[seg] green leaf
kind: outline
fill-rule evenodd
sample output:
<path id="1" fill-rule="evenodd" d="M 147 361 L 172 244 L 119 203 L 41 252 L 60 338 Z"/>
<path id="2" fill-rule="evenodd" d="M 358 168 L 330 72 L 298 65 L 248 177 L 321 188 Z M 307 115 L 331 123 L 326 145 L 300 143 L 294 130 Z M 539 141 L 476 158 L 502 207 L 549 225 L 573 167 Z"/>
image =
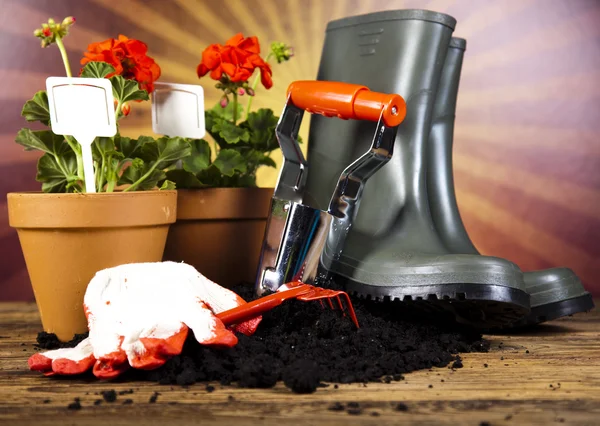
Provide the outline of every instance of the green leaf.
<path id="1" fill-rule="evenodd" d="M 219 101 L 210 111 L 217 116 L 229 121 L 233 121 L 233 102 L 229 102 L 225 108 L 222 108 Z M 242 105 L 238 101 L 237 106 L 237 120 L 242 116 L 244 109 Z"/>
<path id="2" fill-rule="evenodd" d="M 155 141 L 148 141 L 149 137 L 143 137 L 144 141 L 141 150 L 140 158 L 150 164 L 156 162 L 157 164 L 156 169 L 163 169 L 168 167 L 179 160 L 185 158 L 191 154 L 192 149 L 190 143 L 180 137 L 163 137 Z"/>
<path id="3" fill-rule="evenodd" d="M 206 112 L 205 110 L 205 128 L 206 128 L 208 132 L 212 133 L 212 129 L 216 122 L 222 120 L 223 118 L 219 116 L 215 112 L 211 110 L 207 110 Z"/>
<path id="4" fill-rule="evenodd" d="M 166 178 L 165 169 L 189 155 L 191 151 L 190 143 L 182 138 L 178 137 L 171 138 L 167 137 L 163 137 L 157 140 L 148 136 L 142 136 L 136 141 L 120 141 L 119 145 L 129 154 L 135 153 L 136 155 L 130 166 L 126 168 L 118 182 L 120 184 L 136 184 L 131 190 L 145 190 L 155 188 L 159 182 L 163 182 Z"/>
<path id="5" fill-rule="evenodd" d="M 248 142 L 250 138 L 250 132 L 245 128 L 235 125 L 228 121 L 223 120 L 219 120 L 215 122 L 212 128 L 212 132 L 218 133 L 220 137 L 224 139 L 227 144 L 236 144 L 241 141 Z"/>
<path id="6" fill-rule="evenodd" d="M 249 126 L 250 132 L 250 143 L 255 147 L 265 151 L 271 151 L 278 145 L 275 133 L 275 129 L 280 118 L 276 117 L 271 109 L 260 108 L 258 111 L 248 114 L 247 121 L 241 124 Z"/>
<path id="7" fill-rule="evenodd" d="M 115 68 L 111 65 L 105 62 L 88 62 L 83 68 L 80 77 L 91 78 L 105 78 L 106 76 L 115 72 Z"/>
<path id="8" fill-rule="evenodd" d="M 270 167 L 276 168 L 277 166 L 274 160 L 267 155 L 260 151 L 252 149 L 245 153 L 244 156 L 248 164 L 259 166 L 262 165 Z"/>
<path id="9" fill-rule="evenodd" d="M 133 184 L 142 178 L 145 174 L 149 172 L 152 166 L 149 164 L 144 163 L 143 159 L 137 158 L 126 168 L 122 174 L 118 182 L 119 185 L 128 184 Z M 154 169 L 147 178 L 142 181 L 136 188 L 136 190 L 149 190 L 154 188 L 157 186 L 158 182 L 164 180 L 166 176 L 164 171 L 159 169 Z"/>
<path id="10" fill-rule="evenodd" d="M 230 149 L 222 149 L 219 153 L 213 164 L 223 175 L 228 176 L 233 176 L 237 170 L 242 173 L 246 172 L 247 168 L 246 162 L 244 158 L 238 151 Z"/>
<path id="11" fill-rule="evenodd" d="M 19 131 L 15 140 L 19 144 L 24 146 L 26 151 L 39 150 L 47 153 L 54 154 L 61 152 L 66 148 L 70 149 L 63 136 L 54 134 L 51 130 L 35 131 L 24 128 Z"/>
<path id="12" fill-rule="evenodd" d="M 112 182 L 117 183 L 119 179 L 118 172 L 119 172 L 120 164 L 119 160 L 114 158 L 110 158 L 110 161 L 107 161 L 105 165 L 106 167 L 106 176 L 105 176 L 107 183 L 111 183 Z"/>
<path id="13" fill-rule="evenodd" d="M 47 126 L 51 125 L 50 124 L 50 117 L 48 99 L 46 91 L 38 91 L 34 96 L 34 97 L 26 102 L 22 110 L 21 114 L 28 122 L 38 121 Z"/>
<path id="14" fill-rule="evenodd" d="M 277 168 L 277 164 L 276 163 L 271 157 L 267 156 L 263 156 L 258 162 L 259 165 L 263 165 L 268 167 Z"/>
<path id="15" fill-rule="evenodd" d="M 117 150 L 122 153 L 123 157 L 127 160 L 132 160 L 140 155 L 142 150 L 143 145 L 148 142 L 154 142 L 154 138 L 146 136 L 142 136 L 137 139 L 133 139 L 126 137 L 119 136 L 115 138 L 115 145 Z"/>
<path id="16" fill-rule="evenodd" d="M 146 165 L 142 159 L 136 157 L 131 163 L 123 172 L 119 179 L 118 183 L 119 185 L 126 184 L 131 184 L 135 182 L 140 179 L 143 175 L 143 171 Z"/>
<path id="17" fill-rule="evenodd" d="M 37 173 L 36 180 L 42 183 L 42 191 L 52 193 L 73 192 L 73 185 L 70 185 L 78 180 L 77 175 L 77 162 L 75 154 L 72 150 L 62 153 L 58 160 L 54 155 L 48 153 L 44 154 L 38 161 L 37 168 Z"/>
<path id="18" fill-rule="evenodd" d="M 169 170 L 166 174 L 166 178 L 170 181 L 174 182 L 177 189 L 196 189 L 203 188 L 209 186 L 201 182 L 193 173 L 180 169 L 176 169 L 174 170 Z"/>
<path id="19" fill-rule="evenodd" d="M 149 98 L 148 92 L 140 89 L 138 83 L 134 80 L 130 80 L 126 79 L 119 75 L 112 76 L 110 79 L 113 89 L 113 95 L 119 102 L 124 103 L 129 101 L 140 100 L 148 100 Z"/>
<path id="20" fill-rule="evenodd" d="M 256 179 L 255 175 L 243 174 L 237 174 L 231 177 L 225 176 L 222 177 L 220 185 L 222 187 L 256 187 Z"/>
<path id="21" fill-rule="evenodd" d="M 217 168 L 213 162 L 210 167 L 200 172 L 197 176 L 198 180 L 203 184 L 212 187 L 223 187 L 227 186 L 225 180 L 226 176 L 223 175 L 218 167 Z"/>
<path id="22" fill-rule="evenodd" d="M 241 175 L 237 181 L 235 186 L 238 187 L 255 187 L 257 186 L 256 181 L 256 176 L 254 175 Z"/>
<path id="23" fill-rule="evenodd" d="M 176 185 L 174 182 L 167 179 L 167 180 L 164 181 L 159 188 L 159 190 L 174 190 L 176 189 Z"/>
<path id="24" fill-rule="evenodd" d="M 96 137 L 92 146 L 92 150 L 93 158 L 97 161 L 102 161 L 103 158 L 110 156 L 123 158 L 123 153 L 116 151 L 115 139 L 111 137 Z M 118 136 L 114 137 L 117 138 Z"/>
<path id="25" fill-rule="evenodd" d="M 196 174 L 210 166 L 211 162 L 211 151 L 210 146 L 206 140 L 202 139 L 200 140 L 193 140 L 191 143 L 191 155 L 183 159 L 183 169 L 192 173 Z"/>

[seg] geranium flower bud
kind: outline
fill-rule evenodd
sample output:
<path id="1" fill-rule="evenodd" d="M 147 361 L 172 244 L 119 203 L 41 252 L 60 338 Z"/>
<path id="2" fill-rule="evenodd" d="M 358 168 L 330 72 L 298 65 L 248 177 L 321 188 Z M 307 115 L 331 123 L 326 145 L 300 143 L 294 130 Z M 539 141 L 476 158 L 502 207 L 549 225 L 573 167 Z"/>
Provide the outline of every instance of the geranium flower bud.
<path id="1" fill-rule="evenodd" d="M 225 96 L 223 96 L 220 101 L 220 105 L 223 109 L 224 108 L 228 105 L 229 102 L 227 97 Z"/>
<path id="2" fill-rule="evenodd" d="M 271 45 L 271 50 L 275 57 L 278 63 L 284 62 L 289 60 L 294 54 L 294 49 L 290 46 L 280 42 L 273 42 Z"/>
<path id="3" fill-rule="evenodd" d="M 131 110 L 131 108 L 129 104 L 127 103 L 123 103 L 121 107 L 121 112 L 122 112 L 124 116 L 128 116 L 130 114 Z"/>
<path id="4" fill-rule="evenodd" d="M 47 27 L 42 30 L 42 32 L 43 36 L 48 37 L 50 37 L 52 34 L 52 32 L 49 27 Z"/>
<path id="5" fill-rule="evenodd" d="M 63 19 L 62 24 L 64 26 L 69 26 L 75 23 L 75 18 L 71 16 L 69 16 Z"/>
<path id="6" fill-rule="evenodd" d="M 39 37 L 42 36 L 42 30 L 40 29 L 36 29 L 33 34 L 34 34 L 35 37 Z"/>
<path id="7" fill-rule="evenodd" d="M 253 96 L 255 95 L 255 91 L 251 88 L 249 86 L 246 91 L 249 96 Z"/>
<path id="8" fill-rule="evenodd" d="M 238 91 L 238 95 L 242 96 L 243 95 L 246 93 L 244 89 L 245 88 L 239 88 Z"/>
<path id="9" fill-rule="evenodd" d="M 48 19 L 48 24 L 50 25 L 54 25 L 55 23 L 55 21 L 51 18 Z"/>

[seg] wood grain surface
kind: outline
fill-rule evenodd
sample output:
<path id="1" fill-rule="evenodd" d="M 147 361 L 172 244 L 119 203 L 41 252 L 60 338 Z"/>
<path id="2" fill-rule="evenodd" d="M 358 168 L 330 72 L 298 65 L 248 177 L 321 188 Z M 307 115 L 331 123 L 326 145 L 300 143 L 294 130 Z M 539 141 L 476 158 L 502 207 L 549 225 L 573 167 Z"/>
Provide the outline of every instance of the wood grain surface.
<path id="1" fill-rule="evenodd" d="M 310 395 L 295 395 L 282 385 L 266 390 L 244 389 L 214 385 L 215 391 L 207 392 L 205 383 L 186 388 L 142 382 L 101 382 L 94 379 L 59 379 L 47 378 L 28 370 L 27 359 L 34 351 L 35 336 L 41 327 L 35 305 L 23 303 L 0 303 L 0 425 L 95 425 L 112 426 L 128 424 L 150 425 L 225 424 L 238 426 L 252 424 L 272 425 L 357 424 L 481 425 L 487 422 L 491 425 L 555 424 L 598 425 L 600 421 L 600 312 L 597 308 L 592 312 L 554 321 L 526 332 L 486 336 L 493 343 L 490 353 L 463 355 L 463 369 L 438 368 L 407 374 L 404 381 L 378 384 L 331 385 Z M 119 395 L 115 402 L 94 405 L 94 401 L 103 398 L 96 393 L 110 389 L 121 391 L 133 389 L 133 394 Z M 359 403 L 361 414 L 349 414 L 347 410 L 333 411 L 329 409 L 336 402 L 343 404 Z M 71 410 L 67 407 L 76 397 L 81 399 L 81 410 Z M 399 402 L 406 404 L 408 411 L 395 410 Z M 155 391 L 160 393 L 155 403 L 148 402 Z"/>

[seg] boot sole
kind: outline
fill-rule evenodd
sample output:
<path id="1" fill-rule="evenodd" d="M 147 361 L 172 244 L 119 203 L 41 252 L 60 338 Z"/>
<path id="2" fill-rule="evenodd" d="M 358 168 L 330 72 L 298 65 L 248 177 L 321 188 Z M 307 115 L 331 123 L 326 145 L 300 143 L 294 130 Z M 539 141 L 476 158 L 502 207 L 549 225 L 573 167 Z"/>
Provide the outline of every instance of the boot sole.
<path id="1" fill-rule="evenodd" d="M 349 280 L 343 283 L 336 279 L 337 284 L 342 284 L 348 293 L 365 299 L 386 302 L 392 302 L 418 309 L 427 313 L 436 314 L 451 315 L 457 323 L 468 325 L 474 328 L 483 329 L 502 327 L 513 324 L 530 314 L 529 294 L 522 290 L 504 286 L 490 284 L 486 285 L 478 284 L 451 284 L 423 286 L 395 286 L 391 287 L 377 286 L 372 286 L 356 283 Z"/>
<path id="2" fill-rule="evenodd" d="M 595 307 L 592 296 L 589 292 L 584 295 L 569 299 L 537 306 L 532 308 L 530 313 L 515 323 L 510 325 L 508 328 L 517 328 L 537 325 L 544 322 L 579 313 L 588 312 Z"/>

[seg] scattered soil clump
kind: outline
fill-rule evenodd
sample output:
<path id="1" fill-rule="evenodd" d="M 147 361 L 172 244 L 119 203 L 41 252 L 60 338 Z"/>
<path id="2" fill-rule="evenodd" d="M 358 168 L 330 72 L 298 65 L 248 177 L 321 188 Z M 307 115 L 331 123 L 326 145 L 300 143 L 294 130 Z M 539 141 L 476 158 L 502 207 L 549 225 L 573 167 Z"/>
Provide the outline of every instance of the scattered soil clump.
<path id="1" fill-rule="evenodd" d="M 73 402 L 68 405 L 67 408 L 71 410 L 79 410 L 83 407 L 82 406 L 80 402 L 80 398 L 75 398 Z"/>
<path id="2" fill-rule="evenodd" d="M 107 402 L 111 403 L 116 401 L 117 399 L 117 394 L 115 390 L 110 390 L 106 391 L 102 391 L 101 394 L 104 400 Z"/>

